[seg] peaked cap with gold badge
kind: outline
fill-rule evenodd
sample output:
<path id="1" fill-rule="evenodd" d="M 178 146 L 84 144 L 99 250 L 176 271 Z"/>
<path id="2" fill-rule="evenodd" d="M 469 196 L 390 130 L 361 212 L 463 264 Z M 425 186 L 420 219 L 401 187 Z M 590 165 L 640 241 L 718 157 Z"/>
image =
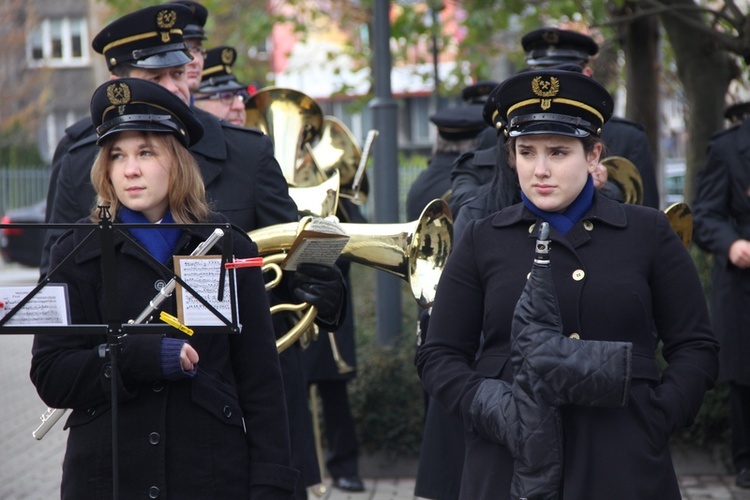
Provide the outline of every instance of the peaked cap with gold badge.
<path id="1" fill-rule="evenodd" d="M 198 142 L 203 134 L 203 127 L 191 110 L 179 97 L 160 85 L 149 81 L 137 78 L 120 78 L 104 83 L 95 90 L 90 105 L 91 116 L 98 135 L 97 144 L 101 144 L 104 139 L 118 132 L 130 131 L 170 133 L 176 136 L 186 148 Z"/>
<path id="2" fill-rule="evenodd" d="M 208 50 L 206 53 L 204 68 L 202 72 L 202 80 L 198 92 L 201 93 L 214 93 L 216 92 L 246 89 L 247 86 L 240 83 L 235 76 L 232 68 L 237 56 L 237 52 L 234 48 L 227 46 L 221 46 Z"/>
<path id="3" fill-rule="evenodd" d="M 183 38 L 183 30 L 193 18 L 193 13 L 187 6 L 176 4 L 162 4 L 141 9 L 115 20 L 98 33 L 92 41 L 92 47 L 98 53 L 103 54 L 110 70 L 119 65 L 125 65 L 148 69 L 156 69 L 180 66 L 192 61 Z"/>
<path id="4" fill-rule="evenodd" d="M 463 88 L 461 94 L 462 100 L 468 104 L 483 104 L 492 91 L 498 84 L 498 82 L 492 81 L 481 81 Z"/>
<path id="5" fill-rule="evenodd" d="M 527 65 L 531 67 L 542 67 L 557 66 L 563 64 L 572 64 L 580 66 L 586 65 L 592 57 L 598 53 L 600 47 L 592 38 L 584 34 L 574 31 L 555 28 L 541 28 L 532 31 L 523 36 L 521 42 L 526 55 Z"/>
<path id="6" fill-rule="evenodd" d="M 208 10 L 202 5 L 197 2 L 189 0 L 179 0 L 169 3 L 174 3 L 186 6 L 192 11 L 192 18 L 185 27 L 183 31 L 183 39 L 193 39 L 206 40 L 204 28 L 208 17 Z"/>
<path id="7" fill-rule="evenodd" d="M 486 122 L 499 129 L 503 129 L 506 136 L 513 137 L 532 134 L 555 134 L 575 137 L 600 136 L 603 124 L 612 116 L 614 104 L 612 97 L 604 87 L 593 79 L 580 73 L 561 70 L 529 70 L 508 78 L 493 91 L 484 106 L 483 115 Z"/>

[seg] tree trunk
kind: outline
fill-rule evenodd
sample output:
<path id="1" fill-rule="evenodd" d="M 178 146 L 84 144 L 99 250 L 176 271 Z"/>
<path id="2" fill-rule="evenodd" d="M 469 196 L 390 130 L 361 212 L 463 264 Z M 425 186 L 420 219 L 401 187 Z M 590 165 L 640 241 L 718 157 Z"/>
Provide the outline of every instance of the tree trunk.
<path id="1" fill-rule="evenodd" d="M 671 44 L 677 65 L 678 75 L 684 89 L 688 105 L 688 115 L 686 119 L 686 129 L 688 136 L 686 156 L 685 201 L 689 204 L 693 198 L 695 187 L 695 175 L 702 166 L 705 160 L 707 144 L 712 134 L 722 128 L 726 93 L 730 82 L 736 75 L 736 69 L 727 51 L 718 49 L 712 36 L 682 22 L 679 16 L 669 11 L 659 15 Z M 667 0 L 663 3 L 674 6 L 685 6 L 689 8 L 694 6 L 692 0 Z M 693 21 L 702 19 L 692 12 L 690 16 Z M 711 27 L 706 23 L 707 31 Z"/>
<path id="2" fill-rule="evenodd" d="M 622 31 L 624 37 L 622 44 L 625 54 L 625 67 L 627 96 L 626 111 L 626 118 L 639 123 L 644 126 L 654 161 L 658 183 L 661 185 L 662 164 L 660 143 L 661 131 L 661 110 L 659 86 L 660 78 L 660 47 L 658 18 L 652 16 L 638 18 L 627 24 Z"/>

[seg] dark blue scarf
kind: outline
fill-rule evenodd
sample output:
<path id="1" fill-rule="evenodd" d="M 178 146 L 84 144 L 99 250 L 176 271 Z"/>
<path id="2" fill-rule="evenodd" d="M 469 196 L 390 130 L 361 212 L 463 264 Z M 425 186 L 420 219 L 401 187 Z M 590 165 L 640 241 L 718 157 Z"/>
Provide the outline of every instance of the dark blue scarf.
<path id="1" fill-rule="evenodd" d="M 178 241 L 182 233 L 182 229 L 178 228 L 170 228 L 164 224 L 175 223 L 169 209 L 158 226 L 160 229 L 134 228 L 128 228 L 128 230 L 135 239 L 140 244 L 155 258 L 163 264 L 166 264 L 172 256 Z M 123 223 L 138 224 L 146 224 L 150 223 L 142 213 L 131 210 L 123 206 L 119 212 L 119 218 Z"/>
<path id="2" fill-rule="evenodd" d="M 548 222 L 559 232 L 564 235 L 586 214 L 593 204 L 594 188 L 593 179 L 590 174 L 584 187 L 577 197 L 566 210 L 562 213 L 544 211 L 535 206 L 521 191 L 521 196 L 524 204 L 530 211 L 539 217 Z"/>

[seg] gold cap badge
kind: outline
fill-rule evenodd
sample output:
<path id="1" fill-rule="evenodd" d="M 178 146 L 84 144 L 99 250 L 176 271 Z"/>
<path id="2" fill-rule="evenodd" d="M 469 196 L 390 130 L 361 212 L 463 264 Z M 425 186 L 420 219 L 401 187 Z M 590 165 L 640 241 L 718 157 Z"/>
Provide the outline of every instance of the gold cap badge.
<path id="1" fill-rule="evenodd" d="M 177 15 L 175 11 L 170 9 L 166 9 L 159 12 L 156 19 L 157 27 L 161 29 L 166 31 L 161 32 L 162 43 L 166 43 L 170 41 L 170 34 L 169 30 L 175 25 L 177 19 Z"/>
<path id="2" fill-rule="evenodd" d="M 552 77 L 548 80 L 543 80 L 541 76 L 537 76 L 531 81 L 532 92 L 536 95 L 542 98 L 541 101 L 541 106 L 543 110 L 547 110 L 551 105 L 551 98 L 557 95 L 560 90 L 560 82 L 556 77 Z"/>
<path id="3" fill-rule="evenodd" d="M 226 48 L 222 50 L 221 56 L 221 60 L 223 64 L 230 65 L 233 61 L 233 51 L 230 49 Z"/>
<path id="4" fill-rule="evenodd" d="M 118 114 L 122 115 L 125 111 L 125 107 L 124 105 L 129 103 L 131 99 L 131 92 L 129 87 L 127 84 L 119 82 L 114 82 L 107 87 L 107 97 L 111 104 L 118 107 Z"/>

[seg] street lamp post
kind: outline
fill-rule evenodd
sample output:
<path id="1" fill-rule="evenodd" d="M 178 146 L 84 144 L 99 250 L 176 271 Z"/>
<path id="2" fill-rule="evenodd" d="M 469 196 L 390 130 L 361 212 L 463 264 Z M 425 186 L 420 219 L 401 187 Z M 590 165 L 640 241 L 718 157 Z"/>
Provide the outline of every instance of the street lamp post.
<path id="1" fill-rule="evenodd" d="M 373 155 L 374 163 L 374 207 L 375 223 L 394 223 L 399 221 L 397 130 L 397 105 L 392 96 L 391 83 L 390 22 L 390 0 L 373 0 L 373 29 L 374 81 L 375 97 L 368 105 L 373 111 L 375 129 L 379 131 L 378 139 L 375 143 Z M 401 326 L 401 281 L 395 276 L 381 272 L 376 272 L 376 331 L 378 344 L 392 343 L 398 336 Z"/>

